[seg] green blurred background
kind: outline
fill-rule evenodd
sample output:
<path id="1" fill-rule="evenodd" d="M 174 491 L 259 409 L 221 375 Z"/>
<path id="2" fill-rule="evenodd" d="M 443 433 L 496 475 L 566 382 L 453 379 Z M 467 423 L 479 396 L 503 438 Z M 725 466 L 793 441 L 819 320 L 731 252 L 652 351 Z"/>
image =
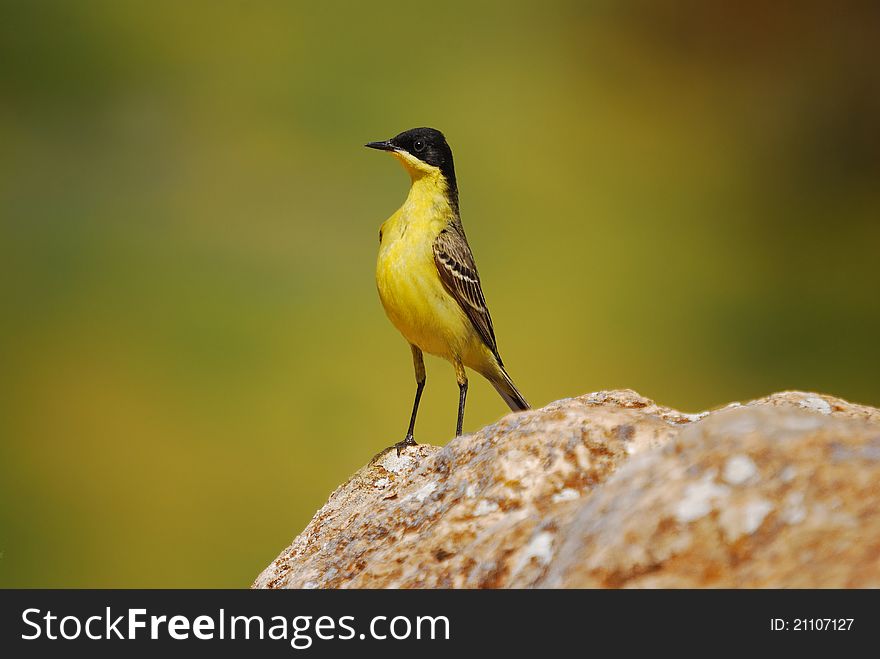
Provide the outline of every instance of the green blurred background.
<path id="1" fill-rule="evenodd" d="M 405 432 L 414 388 L 409 349 L 381 312 L 373 278 L 378 226 L 405 198 L 409 178 L 392 159 L 361 146 L 416 125 L 445 130 L 455 152 L 464 222 L 477 257 L 505 361 L 524 394 L 536 405 L 604 388 L 625 387 L 689 412 L 786 388 L 812 389 L 880 405 L 880 303 L 880 39 L 878 3 L 718 3 L 506 2 L 502 3 L 32 2 L 6 0 L 0 11 L 0 586 L 82 587 L 247 586 L 305 524 L 336 484 Z M 453 435 L 458 391 L 450 365 L 432 358 L 416 439 L 442 445 Z M 507 409 L 488 384 L 473 379 L 465 430 L 493 422 Z"/>

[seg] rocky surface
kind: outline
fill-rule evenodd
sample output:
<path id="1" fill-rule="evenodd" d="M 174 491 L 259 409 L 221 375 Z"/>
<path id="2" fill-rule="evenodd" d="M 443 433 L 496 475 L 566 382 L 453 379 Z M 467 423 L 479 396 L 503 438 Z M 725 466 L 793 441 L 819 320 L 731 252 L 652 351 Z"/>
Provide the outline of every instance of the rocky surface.
<path id="1" fill-rule="evenodd" d="M 510 415 L 478 432 L 455 439 L 442 448 L 425 445 L 381 453 L 334 492 L 305 529 L 253 583 L 259 588 L 465 587 L 880 587 L 880 410 L 817 394 L 788 392 L 691 416 L 660 406 L 630 390 L 601 392 L 556 402 L 541 409 Z"/>

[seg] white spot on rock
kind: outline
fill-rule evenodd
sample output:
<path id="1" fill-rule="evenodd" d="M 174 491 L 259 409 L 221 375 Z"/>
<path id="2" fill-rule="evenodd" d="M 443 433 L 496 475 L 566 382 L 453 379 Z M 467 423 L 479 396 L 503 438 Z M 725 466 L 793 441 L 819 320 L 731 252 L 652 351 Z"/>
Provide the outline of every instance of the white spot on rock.
<path id="1" fill-rule="evenodd" d="M 387 477 L 383 477 L 376 480 L 373 484 L 375 488 L 380 489 L 384 489 L 389 485 L 390 481 Z"/>
<path id="2" fill-rule="evenodd" d="M 745 523 L 744 530 L 747 534 L 752 534 L 760 527 L 768 513 L 772 511 L 774 505 L 766 499 L 757 499 L 749 502 L 745 505 L 743 510 Z"/>
<path id="3" fill-rule="evenodd" d="M 471 499 L 475 497 L 476 493 L 476 486 L 473 484 L 469 484 L 466 489 L 465 494 L 466 497 Z"/>
<path id="4" fill-rule="evenodd" d="M 757 472 L 756 464 L 746 455 L 736 455 L 729 458 L 725 463 L 722 476 L 725 481 L 732 485 L 739 485 L 745 482 L 754 476 Z"/>
<path id="5" fill-rule="evenodd" d="M 701 412 L 692 414 L 686 413 L 681 413 L 680 416 L 685 419 L 691 422 L 695 422 L 709 415 L 709 411 L 703 411 Z"/>
<path id="6" fill-rule="evenodd" d="M 817 397 L 805 397 L 799 401 L 799 407 L 822 414 L 827 415 L 831 413 L 831 407 L 828 402 L 821 398 Z"/>
<path id="7" fill-rule="evenodd" d="M 803 492 L 791 492 L 786 496 L 783 509 L 781 513 L 781 519 L 790 525 L 798 524 L 806 519 L 807 511 L 803 504 L 804 496 Z"/>
<path id="8" fill-rule="evenodd" d="M 761 498 L 749 500 L 742 504 L 723 508 L 719 518 L 719 523 L 724 534 L 728 541 L 734 541 L 743 535 L 750 535 L 758 529 L 767 515 L 773 508 L 773 504 L 768 500 Z"/>
<path id="9" fill-rule="evenodd" d="M 480 516 L 485 515 L 499 510 L 499 506 L 497 502 L 484 499 L 481 499 L 477 504 L 474 510 L 474 516 Z"/>
<path id="10" fill-rule="evenodd" d="M 713 469 L 704 475 L 702 479 L 686 486 L 682 499 L 676 504 L 674 513 L 676 518 L 679 522 L 686 523 L 694 521 L 708 514 L 717 502 L 727 497 L 730 491 L 728 487 L 716 484 L 714 480 L 716 473 Z"/>
<path id="11" fill-rule="evenodd" d="M 411 496 L 420 502 L 424 502 L 438 487 L 436 481 L 430 481 L 414 493 Z"/>
<path id="12" fill-rule="evenodd" d="M 541 565 L 548 565 L 554 555 L 552 550 L 554 538 L 553 534 L 547 531 L 542 531 L 533 536 L 529 543 L 524 549 L 518 560 L 513 572 L 514 574 L 519 573 L 533 558 Z"/>
<path id="13" fill-rule="evenodd" d="M 797 474 L 797 471 L 795 467 L 791 465 L 784 468 L 780 474 L 780 478 L 782 482 L 787 483 L 793 481 Z"/>
<path id="14" fill-rule="evenodd" d="M 552 496 L 552 501 L 555 502 L 568 501 L 577 499 L 580 497 L 580 493 L 576 490 L 572 488 L 565 488 Z"/>
<path id="15" fill-rule="evenodd" d="M 587 471 L 591 469 L 592 465 L 592 457 L 588 448 L 582 444 L 578 444 L 574 449 L 574 455 L 579 469 L 583 471 Z"/>
<path id="16" fill-rule="evenodd" d="M 387 471 L 394 473 L 400 473 L 408 469 L 414 463 L 414 459 L 404 454 L 398 456 L 395 450 L 389 450 L 380 463 Z"/>

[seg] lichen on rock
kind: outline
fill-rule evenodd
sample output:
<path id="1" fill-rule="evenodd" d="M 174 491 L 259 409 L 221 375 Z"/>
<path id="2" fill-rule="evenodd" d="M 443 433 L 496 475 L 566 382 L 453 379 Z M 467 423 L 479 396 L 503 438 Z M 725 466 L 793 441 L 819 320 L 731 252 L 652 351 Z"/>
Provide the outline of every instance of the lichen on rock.
<path id="1" fill-rule="evenodd" d="M 536 410 L 511 415 L 475 433 L 457 438 L 442 448 L 424 445 L 382 452 L 334 492 L 305 529 L 253 583 L 258 588 L 342 588 L 677 587 L 880 587 L 880 410 L 813 393 L 787 392 L 701 414 L 685 414 L 656 404 L 630 390 L 599 392 L 556 402 Z"/>

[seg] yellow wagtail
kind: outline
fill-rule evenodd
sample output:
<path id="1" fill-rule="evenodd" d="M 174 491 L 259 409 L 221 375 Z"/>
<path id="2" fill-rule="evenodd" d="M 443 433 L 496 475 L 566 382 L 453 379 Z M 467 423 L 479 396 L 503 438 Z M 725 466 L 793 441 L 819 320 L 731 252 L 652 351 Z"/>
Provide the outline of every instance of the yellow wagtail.
<path id="1" fill-rule="evenodd" d="M 452 363 L 460 390 L 456 434 L 461 435 L 468 382 L 465 366 L 479 373 L 492 383 L 512 411 L 525 410 L 530 408 L 506 372 L 497 348 L 494 330 L 473 256 L 460 219 L 458 191 L 451 150 L 443 134 L 433 128 L 414 128 L 385 141 L 368 143 L 364 146 L 389 152 L 401 162 L 411 177 L 411 187 L 403 206 L 382 224 L 379 233 L 380 244 L 376 274 L 379 294 L 387 316 L 409 343 L 412 351 L 417 387 L 409 427 L 405 439 L 395 445 L 399 454 L 403 447 L 416 444 L 413 435 L 420 400 L 426 380 L 423 351 L 444 358 Z"/>

